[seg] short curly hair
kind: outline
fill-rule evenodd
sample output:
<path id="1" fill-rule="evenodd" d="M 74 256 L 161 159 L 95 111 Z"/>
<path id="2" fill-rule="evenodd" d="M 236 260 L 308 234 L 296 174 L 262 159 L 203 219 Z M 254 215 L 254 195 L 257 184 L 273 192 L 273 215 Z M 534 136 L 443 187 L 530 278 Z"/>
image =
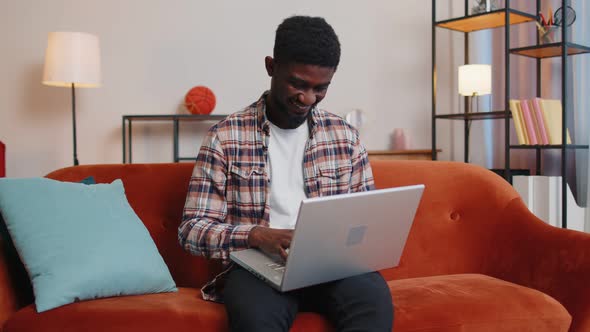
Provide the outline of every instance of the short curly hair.
<path id="1" fill-rule="evenodd" d="M 340 43 L 336 34 L 332 27 L 321 17 L 299 16 L 293 16 L 284 20 L 277 28 L 273 53 L 274 59 L 279 63 L 295 62 L 305 64 L 316 65 L 324 67 L 337 68 L 340 58 Z"/>

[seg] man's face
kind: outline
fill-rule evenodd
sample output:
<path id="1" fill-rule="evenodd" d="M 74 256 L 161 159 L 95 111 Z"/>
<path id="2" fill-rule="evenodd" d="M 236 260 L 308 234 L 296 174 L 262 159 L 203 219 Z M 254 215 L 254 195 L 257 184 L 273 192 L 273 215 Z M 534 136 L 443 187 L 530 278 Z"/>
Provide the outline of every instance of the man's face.
<path id="1" fill-rule="evenodd" d="M 335 68 L 295 63 L 277 63 L 270 57 L 265 58 L 267 74 L 272 77 L 271 82 L 271 89 L 267 100 L 267 104 L 270 120 L 276 125 L 281 128 L 295 128 L 302 124 L 307 118 L 312 108 L 320 102 L 325 96 L 336 69 Z"/>

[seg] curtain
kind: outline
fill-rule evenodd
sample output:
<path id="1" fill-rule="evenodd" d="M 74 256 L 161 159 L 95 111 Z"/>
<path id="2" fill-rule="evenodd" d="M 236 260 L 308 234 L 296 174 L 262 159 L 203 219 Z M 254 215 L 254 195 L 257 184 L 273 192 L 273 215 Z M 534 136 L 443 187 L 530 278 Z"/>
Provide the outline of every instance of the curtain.
<path id="1" fill-rule="evenodd" d="M 579 118 L 575 121 L 576 127 L 576 131 L 575 138 L 579 140 L 580 144 L 590 144 L 590 117 L 588 113 L 590 110 L 590 101 L 588 95 L 590 88 L 590 54 L 583 54 L 575 57 L 573 64 L 573 105 L 575 110 L 574 114 Z M 586 207 L 585 216 L 585 231 L 590 232 L 590 199 L 588 193 L 590 190 L 590 183 L 588 180 L 590 177 L 590 154 L 588 150 L 580 150 L 577 160 L 581 161 L 575 165 L 580 176 L 578 177 L 579 201 Z M 577 18 L 572 26 L 573 34 L 572 32 L 573 41 L 585 46 L 590 46 L 590 2 L 583 0 L 577 0 L 572 6 L 576 12 Z"/>

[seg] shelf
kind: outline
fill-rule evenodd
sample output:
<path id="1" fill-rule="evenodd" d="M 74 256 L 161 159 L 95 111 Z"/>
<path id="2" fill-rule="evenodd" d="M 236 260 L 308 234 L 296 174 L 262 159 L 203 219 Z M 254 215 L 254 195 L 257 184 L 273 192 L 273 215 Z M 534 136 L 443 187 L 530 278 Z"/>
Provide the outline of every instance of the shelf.
<path id="1" fill-rule="evenodd" d="M 181 160 L 194 160 L 191 158 L 188 159 L 179 157 L 179 139 L 180 123 L 186 121 L 219 121 L 224 119 L 229 115 L 217 115 L 177 114 L 137 114 L 133 115 L 122 115 L 122 147 L 123 163 L 127 162 L 132 163 L 132 126 L 133 122 L 154 121 L 166 121 L 171 122 L 173 129 L 173 154 L 174 162 L 177 162 Z"/>
<path id="2" fill-rule="evenodd" d="M 512 149 L 560 149 L 564 146 L 560 144 L 557 144 L 553 145 L 510 145 L 511 150 Z M 589 149 L 589 145 L 566 144 L 566 149 Z"/>
<path id="3" fill-rule="evenodd" d="M 432 155 L 433 151 L 430 149 L 413 149 L 409 150 L 371 150 L 367 151 L 368 155 L 369 161 L 382 160 L 432 160 Z M 441 148 L 436 150 L 437 154 L 438 153 L 442 152 Z"/>
<path id="4" fill-rule="evenodd" d="M 502 119 L 506 118 L 506 111 L 493 111 L 491 112 L 485 112 L 465 113 L 461 113 L 445 114 L 435 115 L 435 118 L 443 119 L 460 120 L 477 120 L 498 119 Z M 507 116 L 510 118 L 512 115 Z"/>
<path id="5" fill-rule="evenodd" d="M 483 13 L 436 22 L 436 26 L 456 31 L 465 32 L 471 32 L 480 30 L 496 28 L 505 26 L 506 9 L 501 9 Z M 512 9 L 509 9 L 510 15 L 510 24 L 517 24 L 534 21 L 537 18 L 533 15 Z"/>
<path id="6" fill-rule="evenodd" d="M 151 114 L 147 115 L 123 115 L 123 120 L 138 120 L 147 121 L 154 120 L 152 121 L 165 120 L 186 120 L 191 121 L 191 120 L 195 121 L 214 120 L 221 120 L 225 119 L 228 115 L 204 115 L 182 114 L 174 114 L 154 115 Z"/>
<path id="7" fill-rule="evenodd" d="M 554 43 L 542 45 L 535 45 L 526 47 L 510 49 L 510 53 L 539 59 L 546 58 L 561 56 L 562 52 L 562 47 L 563 43 L 559 42 L 558 43 Z M 574 55 L 579 54 L 590 53 L 590 47 L 589 47 L 569 42 L 565 44 L 568 46 L 568 55 Z"/>

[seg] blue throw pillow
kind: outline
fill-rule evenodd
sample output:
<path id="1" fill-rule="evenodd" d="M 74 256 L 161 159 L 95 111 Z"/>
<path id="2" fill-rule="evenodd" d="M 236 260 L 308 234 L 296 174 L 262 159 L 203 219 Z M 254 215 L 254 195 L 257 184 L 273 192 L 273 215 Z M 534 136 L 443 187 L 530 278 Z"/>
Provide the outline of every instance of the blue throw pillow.
<path id="1" fill-rule="evenodd" d="M 0 209 L 13 243 L 30 276 L 38 313 L 77 301 L 114 296 L 176 291 L 176 287 L 168 269 L 146 228 L 127 202 L 122 182 L 117 180 L 110 184 L 89 185 L 56 181 L 44 178 L 19 179 L 3 178 L 0 182 Z"/>
<path id="2" fill-rule="evenodd" d="M 96 184 L 95 178 L 92 176 L 90 176 L 85 178 L 78 182 L 88 185 L 92 185 Z"/>
<path id="3" fill-rule="evenodd" d="M 9 266 L 13 268 L 12 274 L 16 280 L 23 285 L 23 292 L 26 293 L 26 296 L 32 298 L 33 296 L 31 285 L 26 281 L 30 281 L 25 268 L 20 259 L 8 232 L 0 210 L 0 251 L 4 254 Z M 96 184 L 95 178 L 92 175 L 79 181 L 79 183 L 90 185 Z"/>

